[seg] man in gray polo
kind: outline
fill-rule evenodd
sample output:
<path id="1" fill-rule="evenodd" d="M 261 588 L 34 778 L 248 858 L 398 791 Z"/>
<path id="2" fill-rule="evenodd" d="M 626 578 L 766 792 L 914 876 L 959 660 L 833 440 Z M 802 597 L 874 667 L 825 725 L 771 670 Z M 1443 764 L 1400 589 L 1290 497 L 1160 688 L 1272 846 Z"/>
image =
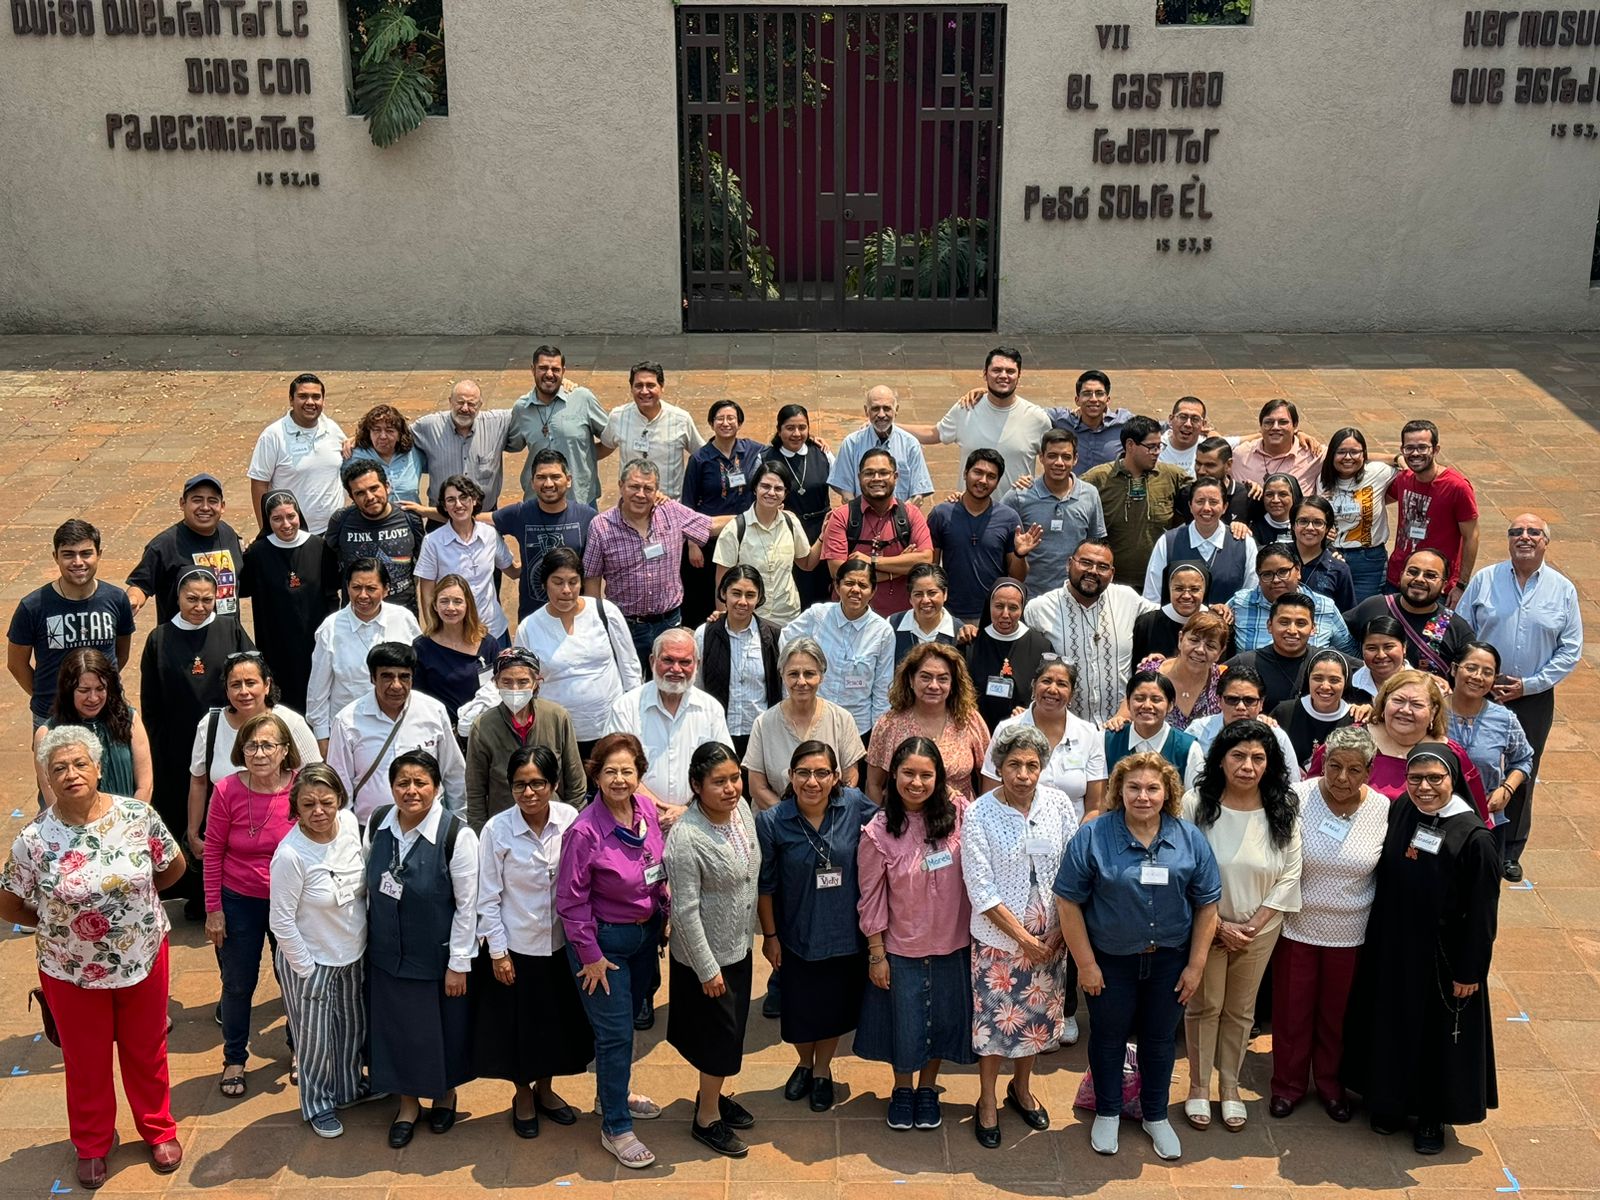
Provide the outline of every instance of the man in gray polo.
<path id="1" fill-rule="evenodd" d="M 1031 600 L 1063 586 L 1067 579 L 1067 564 L 1077 546 L 1089 538 L 1103 538 L 1107 535 L 1099 491 L 1074 477 L 1077 454 L 1077 438 L 1071 430 L 1053 429 L 1042 434 L 1039 456 L 1042 470 L 1029 487 L 1015 492 L 1004 502 L 1019 513 L 1023 529 L 1036 525 L 1043 530 L 1041 542 L 1028 556 L 1027 595 Z"/>
<path id="2" fill-rule="evenodd" d="M 615 448 L 599 443 L 599 437 L 608 424 L 609 416 L 596 397 L 588 388 L 574 387 L 564 391 L 564 355 L 558 347 L 546 344 L 534 350 L 532 369 L 535 387 L 513 404 L 508 449 L 513 452 L 528 451 L 520 477 L 525 501 L 536 499 L 533 483 L 533 458 L 542 449 L 555 449 L 566 459 L 572 476 L 572 496 L 577 502 L 597 508 L 601 489 L 597 462 L 615 452 Z"/>
<path id="3" fill-rule="evenodd" d="M 503 453 L 507 448 L 511 419 L 511 409 L 483 410 L 481 389 L 475 381 L 463 378 L 450 392 L 448 412 L 429 413 L 410 424 L 415 445 L 427 458 L 428 503 L 437 508 L 441 486 L 451 475 L 463 474 L 484 489 L 483 512 L 497 508 L 503 484 Z"/>

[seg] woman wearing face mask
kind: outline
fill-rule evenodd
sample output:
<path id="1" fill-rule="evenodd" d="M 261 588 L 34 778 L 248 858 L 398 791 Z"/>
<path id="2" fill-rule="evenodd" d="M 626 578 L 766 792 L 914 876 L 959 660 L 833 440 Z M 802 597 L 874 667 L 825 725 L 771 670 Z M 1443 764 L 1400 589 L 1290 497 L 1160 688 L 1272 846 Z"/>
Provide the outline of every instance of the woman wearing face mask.
<path id="1" fill-rule="evenodd" d="M 988 609 L 989 621 L 965 647 L 965 658 L 978 695 L 979 714 L 991 729 L 1013 715 L 1019 705 L 1032 694 L 1033 684 L 1044 655 L 1052 651 L 1049 640 L 1044 634 L 1027 626 L 1023 621 L 1026 593 L 1023 583 L 1003 576 L 991 588 Z"/>
<path id="2" fill-rule="evenodd" d="M 1273 473 L 1264 478 L 1260 500 L 1252 502 L 1250 526 L 1257 545 L 1263 547 L 1275 543 L 1294 544 L 1292 513 L 1305 498 L 1297 477 L 1287 473 Z"/>
<path id="3" fill-rule="evenodd" d="M 1210 587 L 1210 573 L 1204 566 L 1196 562 L 1183 562 L 1174 566 L 1168 574 L 1167 585 L 1168 602 L 1159 609 L 1141 614 L 1135 619 L 1131 659 L 1136 665 L 1154 656 L 1170 658 L 1178 653 L 1180 633 L 1187 621 L 1204 607 L 1205 596 Z M 1232 640 L 1230 627 L 1226 644 L 1218 658 L 1228 658 Z"/>
<path id="4" fill-rule="evenodd" d="M 1350 705 L 1345 699 L 1348 683 L 1348 661 L 1340 651 L 1322 650 L 1310 654 L 1305 667 L 1301 694 L 1278 705 L 1271 714 L 1273 720 L 1289 737 L 1299 765 L 1304 768 L 1331 732 L 1354 723 Z"/>
<path id="5" fill-rule="evenodd" d="M 1221 482 L 1206 477 L 1191 486 L 1190 505 L 1193 521 L 1163 535 L 1152 551 L 1144 580 L 1144 596 L 1153 602 L 1161 601 L 1164 580 L 1179 562 L 1205 561 L 1209 577 L 1204 599 L 1207 604 L 1223 604 L 1238 590 L 1255 586 L 1256 578 L 1254 566 L 1257 547 L 1253 537 L 1237 537 L 1226 522 L 1226 500 Z"/>
<path id="6" fill-rule="evenodd" d="M 1462 747 L 1481 777 L 1498 841 L 1503 843 L 1506 826 L 1504 811 L 1512 796 L 1531 776 L 1534 760 L 1533 750 L 1515 713 L 1489 697 L 1494 681 L 1500 672 L 1501 662 L 1498 650 L 1487 642 L 1473 641 L 1464 646 L 1454 674 L 1455 687 L 1448 700 L 1447 729 L 1450 741 Z"/>
<path id="7" fill-rule="evenodd" d="M 542 667 L 537 657 L 517 647 L 500 653 L 495 660 L 491 684 L 473 701 L 484 709 L 474 717 L 466 751 L 466 820 L 480 834 L 489 819 L 516 806 L 517 799 L 506 768 L 519 751 L 528 746 L 541 746 L 556 759 L 553 783 L 555 798 L 577 811 L 587 802 L 587 790 L 582 758 L 573 724 L 565 709 L 539 696 Z"/>
<path id="8" fill-rule="evenodd" d="M 780 647 L 806 635 L 816 640 L 836 667 L 824 680 L 819 694 L 848 711 L 856 722 L 858 732 L 865 742 L 878 719 L 888 711 L 891 686 L 895 676 L 894 633 L 887 621 L 870 608 L 877 581 L 875 571 L 869 561 L 857 558 L 844 561 L 835 581 L 840 600 L 809 605 L 783 632 Z"/>
<path id="9" fill-rule="evenodd" d="M 891 626 L 896 631 L 895 652 L 897 664 L 905 659 L 913 647 L 935 642 L 951 646 L 957 645 L 958 624 L 945 608 L 948 592 L 948 579 L 942 567 L 932 564 L 919 564 L 908 573 L 908 595 L 911 607 L 908 611 L 891 619 Z"/>
<path id="10" fill-rule="evenodd" d="M 140 664 L 141 715 L 150 741 L 154 785 L 153 804 L 169 829 L 183 830 L 188 828 L 191 763 L 196 727 L 209 708 L 222 708 L 227 699 L 222 677 L 228 656 L 255 649 L 236 617 L 215 615 L 216 577 L 208 568 L 192 567 L 181 573 L 177 581 L 178 611 L 171 620 L 153 629 L 145 645 Z M 200 870 L 197 863 L 174 892 L 186 900 L 185 916 L 192 920 L 203 919 Z"/>
<path id="11" fill-rule="evenodd" d="M 562 1126 L 575 1124 L 577 1114 L 553 1089 L 553 1076 L 584 1074 L 593 1059 L 593 1037 L 565 951 L 566 938 L 555 910 L 556 877 L 565 833 L 578 818 L 578 808 L 555 797 L 564 776 L 555 754 L 543 744 L 518 745 L 501 768 L 514 804 L 492 816 L 484 826 L 480 839 L 477 901 L 478 933 L 485 943 L 475 961 L 472 987 L 474 1058 L 477 1076 L 508 1081 L 515 1085 L 510 1122 L 518 1138 L 537 1138 L 541 1113 Z"/>
<path id="12" fill-rule="evenodd" d="M 538 569 L 548 597 L 546 604 L 519 624 L 513 644 L 534 654 L 544 667 L 543 698 L 568 710 L 584 758 L 604 732 L 614 701 L 641 682 L 640 663 L 624 617 L 612 602 L 582 595 L 582 559 L 576 550 L 563 546 L 547 551 Z"/>
<path id="13" fill-rule="evenodd" d="M 297 713 L 305 710 L 315 632 L 324 619 L 338 608 L 339 575 L 335 556 L 321 537 L 307 532 L 294 494 L 281 490 L 268 493 L 262 500 L 267 532 L 255 539 L 244 553 L 239 589 L 240 596 L 253 598 L 254 628 L 258 647 L 272 667 L 284 703 Z"/>
<path id="14" fill-rule="evenodd" d="M 753 938 L 757 928 L 756 897 L 761 854 L 753 816 L 743 800 L 740 761 L 730 746 L 714 742 L 697 747 L 689 762 L 689 780 L 695 799 L 668 835 L 663 855 L 673 895 L 673 935 L 670 941 L 670 1008 L 667 1039 L 699 1073 L 697 1104 L 690 1132 L 696 1140 L 727 1157 L 743 1157 L 749 1152 L 736 1131 L 752 1127 L 756 1119 L 732 1097 L 723 1094 L 723 1085 L 740 1072 L 752 989 Z"/>
<path id="15" fill-rule="evenodd" d="M 724 615 L 697 628 L 694 633 L 698 665 L 695 683 L 723 706 L 736 751 L 743 757 L 756 721 L 783 697 L 778 647 L 780 628 L 757 615 L 762 602 L 764 582 L 755 567 L 737 566 L 719 574 L 718 604 Z"/>
<path id="16" fill-rule="evenodd" d="M 1406 796 L 1390 808 L 1387 833 L 1376 871 L 1376 893 L 1352 992 L 1344 1058 L 1343 1082 L 1364 1097 L 1375 1133 L 1391 1134 L 1415 1119 L 1414 1148 L 1421 1155 L 1439 1154 L 1444 1146 L 1443 1124 L 1477 1124 L 1498 1101 L 1491 1014 L 1485 988 L 1497 928 L 1501 859 L 1493 838 L 1465 795 L 1465 781 L 1452 748 L 1432 740 L 1410 748 L 1406 765 Z"/>
<path id="17" fill-rule="evenodd" d="M 1359 428 L 1347 427 L 1336 431 L 1329 440 L 1321 477 L 1321 492 L 1330 502 L 1336 518 L 1332 544 L 1342 555 L 1350 567 L 1355 602 L 1359 602 L 1382 593 L 1387 568 L 1388 548 L 1387 490 L 1398 471 L 1393 462 L 1369 462 L 1366 439 Z"/>
<path id="18" fill-rule="evenodd" d="M 801 600 L 795 577 L 818 565 L 820 548 L 814 549 L 799 517 L 784 508 L 790 475 L 776 463 L 762 462 L 756 466 L 750 479 L 755 503 L 735 520 L 726 523 L 718 537 L 713 555 L 719 599 L 721 586 L 729 571 L 742 565 L 758 572 L 762 593 L 758 615 L 781 628 L 793 620 L 801 611 Z"/>
<path id="19" fill-rule="evenodd" d="M 108 794 L 129 796 L 149 804 L 154 790 L 149 740 L 143 724 L 126 698 L 119 670 L 107 655 L 96 649 L 69 650 L 58 671 L 56 696 L 48 722 L 33 734 L 35 751 L 48 732 L 65 724 L 87 728 L 97 736 L 102 751 L 101 786 Z M 36 764 L 39 791 L 47 806 L 53 797 L 44 765 Z"/>
<path id="20" fill-rule="evenodd" d="M 968 802 L 976 795 L 980 782 L 979 775 L 989 746 L 989 731 L 977 711 L 975 690 L 963 660 L 953 646 L 931 641 L 916 646 L 899 665 L 890 695 L 891 709 L 875 726 L 868 748 L 867 793 L 880 803 L 889 783 L 890 763 L 901 742 L 912 736 L 927 737 L 940 747 L 942 771 L 953 794 Z"/>
<path id="21" fill-rule="evenodd" d="M 784 472 L 788 486 L 785 507 L 799 517 L 810 545 L 817 546 L 832 503 L 827 483 L 832 460 L 825 447 L 811 436 L 808 410 L 800 404 L 786 404 L 777 412 L 775 436 L 765 454 L 766 461 L 775 464 Z M 824 602 L 829 598 L 832 583 L 825 562 L 808 570 L 795 569 L 802 607 Z"/>
<path id="22" fill-rule="evenodd" d="M 1310 497 L 1294 505 L 1292 520 L 1294 543 L 1300 559 L 1302 578 L 1301 590 L 1319 593 L 1330 598 L 1341 612 L 1354 608 L 1355 596 L 1350 567 L 1333 549 L 1331 533 L 1335 522 L 1334 509 L 1326 498 Z"/>

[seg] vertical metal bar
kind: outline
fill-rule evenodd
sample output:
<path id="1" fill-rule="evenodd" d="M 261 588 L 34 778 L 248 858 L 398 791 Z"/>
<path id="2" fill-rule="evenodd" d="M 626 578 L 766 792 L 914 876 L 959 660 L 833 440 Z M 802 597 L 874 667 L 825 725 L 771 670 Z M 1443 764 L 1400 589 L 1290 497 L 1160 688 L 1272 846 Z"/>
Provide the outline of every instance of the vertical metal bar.
<path id="1" fill-rule="evenodd" d="M 752 212 L 761 222 L 755 226 L 761 234 L 760 246 L 765 247 L 771 226 L 767 205 L 766 148 L 767 140 L 764 116 L 766 75 L 765 68 L 765 44 L 767 17 L 765 13 L 752 13 L 756 35 L 753 40 L 755 51 L 756 106 L 755 110 L 756 122 L 754 132 L 758 165 L 757 199 L 752 201 Z M 742 124 L 750 128 L 748 95 Z M 764 288 L 758 298 L 765 301 L 770 293 Z M 750 77 L 750 66 L 746 63 L 747 82 Z M 768 287 L 772 286 L 777 280 L 769 278 Z M 774 275 L 778 264 L 774 260 Z"/>
<path id="2" fill-rule="evenodd" d="M 786 202 L 790 173 L 787 169 L 786 145 L 782 120 L 785 79 L 781 56 L 785 22 L 791 17 L 788 11 L 782 10 L 777 13 L 774 25 L 772 46 L 776 47 L 774 106 L 778 116 L 775 151 L 777 159 L 778 262 L 787 263 L 788 230 Z M 787 300 L 789 279 L 786 270 L 780 272 L 782 295 Z M 763 137 L 773 135 L 766 123 L 767 116 L 763 113 Z M 767 56 L 768 46 L 764 43 L 762 47 L 763 58 Z"/>
<path id="3" fill-rule="evenodd" d="M 971 104 L 964 103 L 958 83 L 957 103 L 966 111 L 958 127 L 958 139 L 966 143 L 964 154 L 958 143 L 957 160 L 967 164 L 969 201 L 967 207 L 969 264 L 976 251 L 973 197 L 975 193 L 977 146 L 977 114 L 974 110 L 978 100 L 979 43 L 982 35 L 981 13 L 973 12 L 963 18 L 963 43 L 970 48 L 970 66 L 966 66 L 969 56 L 963 55 L 964 68 L 960 77 L 971 79 Z M 957 301 L 969 298 L 957 292 L 956 255 L 952 253 L 952 298 Z M 961 181 L 958 171 L 952 178 L 952 201 L 959 209 Z M 952 230 L 952 251 L 958 247 L 956 225 Z M 969 275 L 967 291 L 971 291 L 971 279 Z"/>
<path id="4" fill-rule="evenodd" d="M 849 188 L 847 156 L 849 121 L 852 107 L 856 102 L 851 85 L 848 57 L 848 11 L 841 10 L 836 15 L 834 23 L 834 54 L 832 102 L 835 114 L 833 148 L 833 190 L 847 203 Z M 841 209 L 836 214 L 832 243 L 833 283 L 830 328 L 838 329 L 841 324 L 845 292 L 845 250 L 849 224 Z"/>
<path id="5" fill-rule="evenodd" d="M 911 10 L 916 22 L 910 34 L 915 62 L 908 65 L 906 57 L 902 54 L 902 72 L 909 78 L 902 90 L 902 106 L 909 104 L 912 109 L 909 131 L 913 141 L 912 154 L 900 156 L 902 173 L 908 161 L 912 169 L 910 177 L 911 199 L 911 233 L 914 240 L 920 217 L 921 132 L 922 44 L 925 33 L 921 15 Z M 895 263 L 897 292 L 903 280 L 904 270 L 897 240 Z M 913 268 L 913 286 L 911 300 L 915 297 Z M 901 128 L 905 129 L 908 125 L 903 119 Z M 903 228 L 900 232 L 902 239 L 906 232 Z"/>
<path id="6" fill-rule="evenodd" d="M 712 191 L 714 176 L 711 160 L 712 150 L 710 105 L 716 90 L 716 80 L 713 70 L 714 58 L 708 45 L 701 45 L 700 50 L 702 66 L 701 72 L 706 110 L 701 117 L 704 140 L 705 184 L 702 195 L 706 241 L 706 257 L 708 268 L 717 273 L 718 267 L 714 254 L 716 241 L 712 225 L 713 214 Z M 718 312 L 726 314 L 727 285 L 724 276 L 709 292 L 718 305 Z M 702 20 L 708 25 L 710 13 L 705 15 Z M 702 27 L 709 41 L 709 30 Z"/>
<path id="7" fill-rule="evenodd" d="M 893 20 L 896 30 L 899 25 L 899 15 L 878 11 L 878 100 L 877 107 L 878 151 L 873 163 L 873 171 L 880 199 L 880 218 L 872 234 L 880 252 L 882 245 L 882 232 L 885 225 L 883 205 L 887 198 L 886 178 L 888 174 L 888 164 L 895 160 L 889 157 L 889 131 L 884 119 L 885 113 L 887 38 L 884 27 L 886 21 Z M 881 299 L 881 281 L 875 280 L 871 298 Z M 898 152 L 899 138 L 897 131 L 893 142 Z M 882 264 L 880 259 L 877 266 L 881 277 Z"/>
<path id="8" fill-rule="evenodd" d="M 806 299 L 806 258 L 804 242 L 804 204 L 807 193 L 805 183 L 805 154 L 802 142 L 804 111 L 803 50 L 805 30 L 805 13 L 800 10 L 794 10 L 796 59 L 794 80 L 795 126 L 794 151 L 796 183 L 795 208 L 796 259 L 798 271 L 798 284 L 797 297 L 803 303 Z M 779 48 L 780 62 L 783 49 L 781 44 Z"/>
<path id="9" fill-rule="evenodd" d="M 725 135 L 725 121 L 721 114 L 721 108 L 726 102 L 726 44 L 728 15 L 724 10 L 717 13 L 717 44 L 705 47 L 709 67 L 714 62 L 715 70 L 711 77 L 715 80 L 714 108 L 708 112 L 708 142 L 713 128 Z M 725 138 L 719 136 L 718 197 L 715 207 L 720 213 L 718 240 L 720 244 L 720 265 L 724 280 L 722 295 L 725 301 L 732 302 L 736 285 L 732 282 L 730 266 L 728 229 L 729 219 L 726 190 L 728 166 Z M 711 194 L 708 188 L 708 210 L 711 206 Z"/>
<path id="10" fill-rule="evenodd" d="M 815 114 L 816 130 L 814 160 L 818 195 L 826 185 L 823 154 L 824 104 L 829 109 L 828 115 L 833 117 L 836 106 L 823 99 L 824 66 L 823 62 L 825 37 L 821 10 L 814 13 L 815 27 L 816 88 L 819 103 Z M 824 278 L 825 249 L 822 231 L 824 223 L 820 204 L 814 209 L 815 260 L 817 287 L 816 295 L 819 311 L 826 302 Z M 835 201 L 835 220 L 829 224 L 837 225 L 838 205 Z"/>
<path id="11" fill-rule="evenodd" d="M 930 184 L 930 227 L 932 235 L 930 250 L 934 258 L 930 272 L 933 296 L 929 300 L 937 307 L 942 273 L 939 269 L 937 238 L 937 230 L 941 217 L 941 161 L 943 157 L 943 138 L 946 122 L 943 100 L 943 71 L 946 30 L 945 26 L 946 14 L 944 10 L 936 10 L 936 24 L 938 31 L 934 83 L 932 165 Z"/>
<path id="12" fill-rule="evenodd" d="M 867 134 L 868 58 L 869 29 L 872 12 L 863 8 L 859 13 L 859 31 L 857 89 L 850 99 L 856 113 L 856 146 L 855 193 L 863 199 L 872 193 L 867 178 L 869 157 L 866 146 Z M 855 226 L 855 243 L 864 261 L 867 219 L 864 212 Z M 841 283 L 841 296 L 845 295 L 848 289 Z M 861 271 L 857 266 L 858 282 Z M 848 273 L 848 264 L 844 269 Z"/>
<path id="13" fill-rule="evenodd" d="M 990 124 L 990 158 L 987 187 L 989 231 L 988 252 L 989 269 L 987 278 L 988 320 L 991 327 L 997 326 L 998 312 L 999 240 L 1002 217 L 997 199 L 1003 154 L 1004 54 L 1006 43 L 1006 16 L 1004 8 L 996 6 L 995 11 L 995 37 L 993 57 L 994 77 L 993 114 Z"/>

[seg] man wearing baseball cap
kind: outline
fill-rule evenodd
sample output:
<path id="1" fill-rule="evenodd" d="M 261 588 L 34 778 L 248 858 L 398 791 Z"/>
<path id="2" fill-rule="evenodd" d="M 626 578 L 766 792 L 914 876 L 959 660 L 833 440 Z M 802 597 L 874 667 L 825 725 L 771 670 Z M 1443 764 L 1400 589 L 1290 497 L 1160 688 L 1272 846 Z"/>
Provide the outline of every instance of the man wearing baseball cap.
<path id="1" fill-rule="evenodd" d="M 205 566 L 217 576 L 216 614 L 238 616 L 238 582 L 244 554 L 237 534 L 222 518 L 225 508 L 222 483 L 213 474 L 201 473 L 186 479 L 180 495 L 181 520 L 153 538 L 127 580 L 128 600 L 137 614 L 150 597 L 155 599 L 158 624 L 168 622 L 177 612 L 176 583 L 180 572 L 192 566 Z"/>

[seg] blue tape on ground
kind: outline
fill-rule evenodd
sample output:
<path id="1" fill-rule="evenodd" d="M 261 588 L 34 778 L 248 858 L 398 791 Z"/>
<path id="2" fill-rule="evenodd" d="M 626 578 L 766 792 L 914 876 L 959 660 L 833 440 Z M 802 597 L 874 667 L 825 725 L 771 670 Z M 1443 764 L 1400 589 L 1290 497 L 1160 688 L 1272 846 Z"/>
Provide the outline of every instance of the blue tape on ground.
<path id="1" fill-rule="evenodd" d="M 1531 1021 L 1529 1016 L 1525 1011 L 1518 1014 L 1520 1015 L 1507 1017 L 1505 1021 L 1517 1023 L 1525 1023 Z"/>
<path id="2" fill-rule="evenodd" d="M 11 814 L 12 818 L 20 818 L 24 815 L 22 810 L 19 808 L 13 810 Z"/>
<path id="3" fill-rule="evenodd" d="M 53 1184 L 51 1191 L 51 1195 L 59 1195 L 69 1193 L 74 1189 L 61 1186 L 61 1179 L 56 1179 Z"/>
<path id="4" fill-rule="evenodd" d="M 1496 1189 L 1498 1193 L 1520 1193 L 1520 1184 L 1509 1168 L 1503 1168 L 1503 1172 L 1509 1182 L 1510 1186 L 1503 1186 Z"/>
<path id="5" fill-rule="evenodd" d="M 1534 890 L 1534 882 L 1530 880 L 1524 880 L 1523 882 L 1511 885 L 1508 890 L 1513 890 L 1530 891 Z"/>

